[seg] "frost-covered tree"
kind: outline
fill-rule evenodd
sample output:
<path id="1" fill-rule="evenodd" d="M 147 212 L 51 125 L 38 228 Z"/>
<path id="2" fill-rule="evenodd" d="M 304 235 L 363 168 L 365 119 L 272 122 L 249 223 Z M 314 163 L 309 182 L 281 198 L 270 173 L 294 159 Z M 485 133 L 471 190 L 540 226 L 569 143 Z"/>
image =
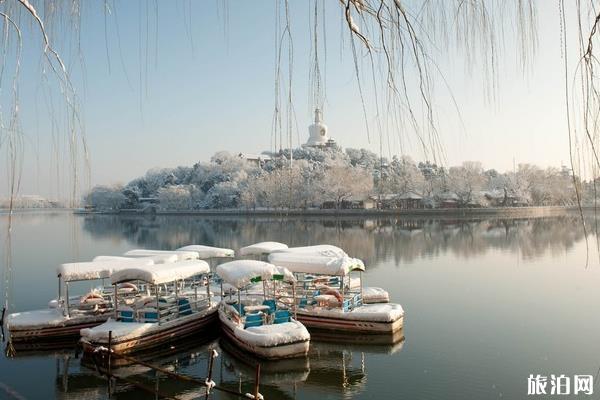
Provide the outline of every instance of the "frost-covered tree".
<path id="1" fill-rule="evenodd" d="M 123 208 L 126 204 L 128 199 L 122 192 L 123 188 L 119 184 L 114 186 L 96 186 L 89 192 L 85 199 L 85 204 L 93 206 L 98 210 L 111 211 L 115 211 Z"/>
<path id="2" fill-rule="evenodd" d="M 466 205 L 477 199 L 479 197 L 479 193 L 482 189 L 485 182 L 482 165 L 478 162 L 468 161 L 457 167 L 450 167 L 448 175 L 450 189 L 458 196 L 459 202 L 462 205 Z"/>
<path id="3" fill-rule="evenodd" d="M 336 208 L 340 208 L 342 201 L 348 199 L 353 196 L 356 197 L 361 197 L 365 196 L 371 192 L 373 188 L 373 180 L 371 175 L 364 169 L 357 167 L 345 167 L 335 166 L 327 170 L 322 181 L 322 191 L 324 198 L 335 202 Z"/>
<path id="4" fill-rule="evenodd" d="M 191 190 L 190 185 L 170 185 L 158 189 L 157 195 L 159 200 L 160 208 L 164 210 L 188 210 L 193 208 Z"/>

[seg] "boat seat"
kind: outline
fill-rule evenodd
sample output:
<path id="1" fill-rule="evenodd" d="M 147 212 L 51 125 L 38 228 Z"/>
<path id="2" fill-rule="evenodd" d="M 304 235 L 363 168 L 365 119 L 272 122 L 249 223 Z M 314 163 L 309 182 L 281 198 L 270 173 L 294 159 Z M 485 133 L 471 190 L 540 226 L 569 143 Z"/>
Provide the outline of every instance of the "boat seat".
<path id="1" fill-rule="evenodd" d="M 244 328 L 259 326 L 263 325 L 263 320 L 262 315 L 257 313 L 258 314 L 248 314 L 246 315 Z"/>
<path id="2" fill-rule="evenodd" d="M 272 313 L 276 312 L 276 301 L 273 299 L 267 299 L 269 300 L 265 300 L 261 303 L 264 305 L 269 306 L 268 314 L 272 314 Z"/>
<path id="3" fill-rule="evenodd" d="M 129 307 L 123 307 L 118 309 L 118 320 L 122 322 L 134 322 L 134 312 L 133 308 Z"/>
<path id="4" fill-rule="evenodd" d="M 186 298 L 179 298 L 177 301 L 180 316 L 181 315 L 188 315 L 192 314 L 192 309 L 189 300 Z"/>
<path id="5" fill-rule="evenodd" d="M 279 310 L 275 312 L 275 317 L 273 323 L 276 324 L 288 322 L 290 322 L 290 314 L 288 310 Z"/>
<path id="6" fill-rule="evenodd" d="M 140 322 L 149 323 L 153 323 L 158 322 L 158 311 L 154 308 L 145 308 L 139 311 L 140 318 Z"/>

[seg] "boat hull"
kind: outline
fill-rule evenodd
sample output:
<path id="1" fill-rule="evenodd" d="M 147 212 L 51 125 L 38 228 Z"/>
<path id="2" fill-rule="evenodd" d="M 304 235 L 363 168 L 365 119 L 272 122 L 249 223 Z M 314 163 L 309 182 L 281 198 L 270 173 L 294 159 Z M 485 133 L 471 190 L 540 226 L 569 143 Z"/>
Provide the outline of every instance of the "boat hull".
<path id="1" fill-rule="evenodd" d="M 279 344 L 271 346 L 261 346 L 245 342 L 235 335 L 231 322 L 220 312 L 219 315 L 221 322 L 221 330 L 229 341 L 240 349 L 257 357 L 264 360 L 277 360 L 304 357 L 308 354 L 310 340 L 304 340 L 283 344 Z"/>
<path id="2" fill-rule="evenodd" d="M 338 331 L 346 333 L 351 332 L 366 334 L 393 334 L 401 330 L 403 326 L 403 316 L 396 320 L 387 322 L 339 318 L 328 316 L 310 314 L 298 311 L 296 318 L 310 330 L 312 329 Z"/>
<path id="3" fill-rule="evenodd" d="M 164 325 L 164 329 L 158 329 L 136 337 L 121 339 L 115 339 L 111 344 L 112 351 L 122 354 L 130 354 L 171 344 L 185 338 L 206 333 L 213 333 L 218 329 L 216 308 L 208 313 L 203 315 L 194 315 L 186 318 L 182 318 L 178 323 Z M 108 347 L 108 342 L 104 340 L 90 340 L 82 338 L 81 342 L 84 352 L 93 352 L 99 346 Z"/>
<path id="4" fill-rule="evenodd" d="M 65 320 L 65 322 L 58 325 L 50 326 L 39 326 L 41 327 L 30 326 L 26 328 L 13 327 L 8 324 L 8 330 L 10 334 L 10 340 L 14 343 L 48 342 L 53 341 L 77 340 L 80 336 L 80 332 L 82 329 L 95 327 L 103 323 L 110 317 L 106 314 L 96 318 L 83 321 L 75 319 Z"/>

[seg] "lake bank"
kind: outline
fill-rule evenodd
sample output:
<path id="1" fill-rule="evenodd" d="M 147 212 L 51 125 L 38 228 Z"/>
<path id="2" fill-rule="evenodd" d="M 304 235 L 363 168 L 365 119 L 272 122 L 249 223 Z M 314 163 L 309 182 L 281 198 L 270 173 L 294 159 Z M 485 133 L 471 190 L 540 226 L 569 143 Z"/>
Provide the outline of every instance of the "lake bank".
<path id="1" fill-rule="evenodd" d="M 75 211 L 82 214 L 107 214 L 130 215 L 174 215 L 217 216 L 277 216 L 340 217 L 354 216 L 359 217 L 400 216 L 447 217 L 453 218 L 476 217 L 536 217 L 564 215 L 571 212 L 578 211 L 578 207 L 548 206 L 542 207 L 509 207 L 487 208 L 407 209 L 313 209 L 303 210 L 299 209 L 291 210 L 256 209 L 219 209 L 197 210 L 158 210 L 150 212 L 144 210 L 130 209 L 115 211 L 88 212 L 84 211 Z M 593 207 L 588 207 L 583 209 L 593 211 Z"/>

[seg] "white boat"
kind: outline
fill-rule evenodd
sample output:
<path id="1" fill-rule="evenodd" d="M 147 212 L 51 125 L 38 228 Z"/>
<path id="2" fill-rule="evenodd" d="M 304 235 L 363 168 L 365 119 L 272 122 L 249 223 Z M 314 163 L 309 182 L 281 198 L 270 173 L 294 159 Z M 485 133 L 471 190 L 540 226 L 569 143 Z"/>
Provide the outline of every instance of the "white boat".
<path id="1" fill-rule="evenodd" d="M 309 348 L 310 335 L 304 325 L 293 317 L 293 309 L 287 306 L 276 295 L 278 285 L 292 284 L 293 288 L 294 276 L 288 271 L 265 262 L 254 260 L 237 260 L 217 265 L 217 274 L 223 282 L 237 288 L 237 299 L 223 298 L 219 307 L 219 317 L 223 331 L 229 340 L 238 347 L 263 359 L 271 360 L 306 356 Z M 263 282 L 263 294 L 256 293 L 242 297 L 241 291 L 248 286 Z"/>
<path id="2" fill-rule="evenodd" d="M 195 260 L 199 259 L 198 253 L 194 251 L 168 250 L 137 249 L 133 249 L 135 250 L 130 250 L 123 254 L 124 256 L 129 257 L 148 257 L 169 255 L 173 255 L 177 256 L 177 261 L 191 260 Z"/>
<path id="3" fill-rule="evenodd" d="M 205 260 L 215 258 L 232 258 L 236 255 L 233 249 L 215 247 L 203 245 L 186 245 L 175 250 L 178 251 L 182 251 L 193 252 L 197 253 L 199 259 Z"/>
<path id="4" fill-rule="evenodd" d="M 269 255 L 269 260 L 272 264 L 283 267 L 296 274 L 297 282 L 294 305 L 297 305 L 297 319 L 309 328 L 333 330 L 344 332 L 356 332 L 372 334 L 391 334 L 401 329 L 403 325 L 404 311 L 400 305 L 391 303 L 373 304 L 364 304 L 362 297 L 362 273 L 365 269 L 364 265 L 361 260 L 346 256 L 338 257 L 302 250 L 303 251 L 274 252 Z M 358 288 L 350 284 L 350 276 L 351 272 L 358 272 L 360 285 Z"/>
<path id="5" fill-rule="evenodd" d="M 92 351 L 98 346 L 109 347 L 109 341 L 112 350 L 124 354 L 161 346 L 194 335 L 202 335 L 204 331 L 215 329 L 214 324 L 217 319 L 218 304 L 211 299 L 209 281 L 204 277 L 211 272 L 209 265 L 203 260 L 188 260 L 170 264 L 161 264 L 143 268 L 126 268 L 112 274 L 111 281 L 114 287 L 118 305 L 113 317 L 106 322 L 93 328 L 81 329 L 81 342 L 86 353 Z M 138 296 L 125 302 L 121 301 L 117 289 L 120 284 L 133 282 L 137 283 L 141 289 Z"/>
<path id="6" fill-rule="evenodd" d="M 284 252 L 289 253 L 316 254 L 325 256 L 336 257 L 343 257 L 348 255 L 344 250 L 336 246 L 326 244 L 297 247 L 290 248 L 285 244 L 277 242 L 260 242 L 240 249 L 240 255 L 268 256 L 272 253 Z M 389 293 L 381 287 L 369 287 L 363 286 L 361 278 L 351 278 L 350 282 L 351 288 L 357 288 L 362 286 L 362 300 L 364 304 L 379 303 L 389 303 Z"/>
<path id="7" fill-rule="evenodd" d="M 14 343 L 34 341 L 57 341 L 78 338 L 81 329 L 94 326 L 106 321 L 113 310 L 113 301 L 111 295 L 103 289 L 103 281 L 108 278 L 113 272 L 126 268 L 134 267 L 143 268 L 153 264 L 153 260 L 145 258 L 139 258 L 72 263 L 65 263 L 57 268 L 58 286 L 58 297 L 48 303 L 48 308 L 44 309 L 14 313 L 7 316 L 6 325 L 10 335 L 10 340 Z M 81 296 L 71 296 L 69 292 L 71 283 L 84 281 L 102 281 L 101 287 Z M 134 294 L 135 288 L 130 286 L 120 288 L 124 295 Z"/>

